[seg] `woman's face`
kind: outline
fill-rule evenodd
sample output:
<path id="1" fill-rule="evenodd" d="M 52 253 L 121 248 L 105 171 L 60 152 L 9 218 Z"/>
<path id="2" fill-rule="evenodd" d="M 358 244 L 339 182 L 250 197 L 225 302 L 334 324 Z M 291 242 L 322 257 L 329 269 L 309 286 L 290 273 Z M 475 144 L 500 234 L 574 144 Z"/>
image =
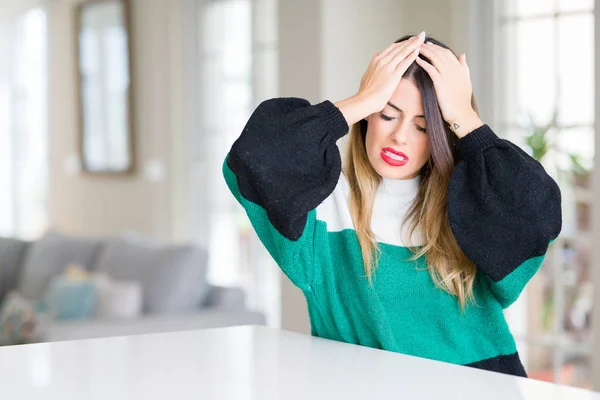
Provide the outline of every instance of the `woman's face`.
<path id="1" fill-rule="evenodd" d="M 426 121 L 424 115 L 421 94 L 415 83 L 410 79 L 403 78 L 389 102 L 381 112 L 367 116 L 368 126 L 366 137 L 366 148 L 368 157 L 371 164 L 380 176 L 391 179 L 410 179 L 416 177 L 430 156 L 429 138 L 426 130 Z"/>

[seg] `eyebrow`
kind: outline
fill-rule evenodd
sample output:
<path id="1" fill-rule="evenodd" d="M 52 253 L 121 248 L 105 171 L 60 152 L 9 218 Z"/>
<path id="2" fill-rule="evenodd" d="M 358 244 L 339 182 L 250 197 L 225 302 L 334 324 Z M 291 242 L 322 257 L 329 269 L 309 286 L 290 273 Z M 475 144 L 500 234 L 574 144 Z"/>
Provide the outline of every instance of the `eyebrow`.
<path id="1" fill-rule="evenodd" d="M 389 102 L 386 104 L 398 111 L 403 113 L 403 110 L 402 110 L 397 106 L 390 102 Z M 418 115 L 414 117 L 417 118 L 421 118 L 425 119 L 425 116 L 423 115 Z"/>

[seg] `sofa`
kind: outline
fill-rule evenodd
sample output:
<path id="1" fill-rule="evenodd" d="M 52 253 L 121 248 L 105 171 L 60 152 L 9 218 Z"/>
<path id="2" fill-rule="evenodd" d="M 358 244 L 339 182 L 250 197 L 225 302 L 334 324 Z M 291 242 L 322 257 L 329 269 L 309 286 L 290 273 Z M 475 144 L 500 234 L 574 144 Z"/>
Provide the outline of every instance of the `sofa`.
<path id="1" fill-rule="evenodd" d="M 76 265 L 87 273 L 107 276 L 116 282 L 130 282 L 139 288 L 141 298 L 137 314 L 109 315 L 98 310 L 85 318 L 45 318 L 43 334 L 37 341 L 56 341 L 210 328 L 239 325 L 265 325 L 265 318 L 262 313 L 249 310 L 245 305 L 245 294 L 240 288 L 216 286 L 207 281 L 207 267 L 208 253 L 203 249 L 193 244 L 164 246 L 150 241 L 138 235 L 129 233 L 107 238 L 89 238 L 70 236 L 52 230 L 36 241 L 28 242 L 13 238 L 0 238 L 0 304 L 15 293 L 33 303 L 42 303 L 47 297 L 51 286 L 65 271 L 69 266 Z M 118 299 L 112 308 L 118 308 L 122 306 Z M 130 308 L 123 300 L 123 309 Z"/>

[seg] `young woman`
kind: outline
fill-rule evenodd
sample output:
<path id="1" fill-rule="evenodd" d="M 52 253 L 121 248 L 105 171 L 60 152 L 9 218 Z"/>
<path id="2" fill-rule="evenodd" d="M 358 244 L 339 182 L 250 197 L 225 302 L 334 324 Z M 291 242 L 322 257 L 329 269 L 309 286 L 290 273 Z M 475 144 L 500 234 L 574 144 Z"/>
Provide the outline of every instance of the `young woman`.
<path id="1" fill-rule="evenodd" d="M 422 33 L 414 37 L 404 37 L 373 57 L 363 77 L 357 94 L 335 104 L 327 101 L 314 105 L 300 98 L 275 98 L 259 104 L 224 161 L 223 174 L 232 193 L 245 209 L 261 241 L 290 280 L 303 291 L 307 301 L 313 335 L 396 352 L 522 376 L 526 376 L 502 310 L 514 302 L 541 265 L 549 245 L 561 231 L 561 191 L 539 163 L 514 144 L 500 138 L 479 119 L 472 94 L 469 70 L 464 53 L 458 59 L 448 47 Z M 336 141 L 351 131 L 343 169 Z"/>

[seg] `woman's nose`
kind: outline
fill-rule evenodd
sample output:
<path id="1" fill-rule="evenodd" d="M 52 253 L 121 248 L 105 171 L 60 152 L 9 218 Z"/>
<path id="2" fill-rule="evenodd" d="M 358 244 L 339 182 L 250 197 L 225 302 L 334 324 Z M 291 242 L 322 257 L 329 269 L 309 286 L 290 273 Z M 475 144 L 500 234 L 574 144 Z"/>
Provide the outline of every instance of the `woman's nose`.
<path id="1" fill-rule="evenodd" d="M 409 128 L 408 124 L 402 123 L 398 128 L 392 135 L 393 141 L 399 144 L 406 144 L 408 140 L 410 126 Z"/>

